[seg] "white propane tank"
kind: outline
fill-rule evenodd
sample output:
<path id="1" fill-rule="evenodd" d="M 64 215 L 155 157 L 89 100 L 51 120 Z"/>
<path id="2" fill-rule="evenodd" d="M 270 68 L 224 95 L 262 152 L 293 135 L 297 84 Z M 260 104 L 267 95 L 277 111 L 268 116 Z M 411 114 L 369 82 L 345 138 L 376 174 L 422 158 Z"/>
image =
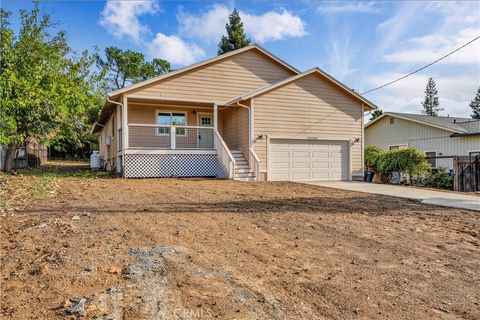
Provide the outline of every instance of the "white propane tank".
<path id="1" fill-rule="evenodd" d="M 93 151 L 93 152 L 90 157 L 90 165 L 91 169 L 96 170 L 100 169 L 101 167 L 101 163 L 99 151 Z"/>

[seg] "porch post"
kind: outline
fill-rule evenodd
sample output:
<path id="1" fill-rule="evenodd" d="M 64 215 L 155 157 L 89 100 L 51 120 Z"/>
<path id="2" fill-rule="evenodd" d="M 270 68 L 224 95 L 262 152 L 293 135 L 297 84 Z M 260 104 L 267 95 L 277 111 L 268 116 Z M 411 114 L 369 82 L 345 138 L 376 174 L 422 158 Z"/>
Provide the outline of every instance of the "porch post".
<path id="1" fill-rule="evenodd" d="M 123 99 L 122 114 L 122 118 L 121 116 L 122 123 L 121 128 L 122 126 L 122 142 L 123 140 L 122 150 L 123 150 L 127 149 L 129 145 L 128 138 L 128 100 L 126 96 L 125 95 Z"/>
<path id="2" fill-rule="evenodd" d="M 254 100 L 252 97 L 250 103 L 250 108 L 248 109 L 249 113 L 249 147 L 252 147 L 254 143 Z"/>
<path id="3" fill-rule="evenodd" d="M 216 103 L 214 103 L 213 106 L 213 123 L 214 131 L 215 131 L 219 130 L 218 129 L 218 107 Z M 215 138 L 214 141 L 214 149 L 217 149 L 217 142 Z M 214 133 L 214 137 L 216 133 L 214 132 Z"/>
<path id="4" fill-rule="evenodd" d="M 125 164 L 126 148 L 127 150 L 129 144 L 128 139 L 128 120 L 127 122 L 128 116 L 128 100 L 125 94 L 123 97 L 123 101 L 121 113 L 121 117 L 122 137 L 122 170 L 124 177 L 125 175 Z"/>
<path id="5" fill-rule="evenodd" d="M 218 107 L 216 103 L 214 103 L 213 108 L 213 117 L 214 117 L 213 121 L 213 125 L 215 130 L 218 130 Z"/>

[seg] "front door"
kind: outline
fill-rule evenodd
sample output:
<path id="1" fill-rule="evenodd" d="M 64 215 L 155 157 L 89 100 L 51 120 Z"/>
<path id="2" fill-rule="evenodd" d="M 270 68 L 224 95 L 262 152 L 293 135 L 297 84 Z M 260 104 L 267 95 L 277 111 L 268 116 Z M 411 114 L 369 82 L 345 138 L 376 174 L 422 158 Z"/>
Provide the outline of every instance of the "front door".
<path id="1" fill-rule="evenodd" d="M 200 128 L 198 134 L 198 144 L 199 148 L 202 148 L 209 149 L 213 148 L 213 142 L 214 134 L 212 129 L 204 129 Z M 198 118 L 198 126 L 203 127 L 209 127 L 209 128 L 213 127 L 213 115 L 211 114 L 205 114 L 199 113 Z"/>

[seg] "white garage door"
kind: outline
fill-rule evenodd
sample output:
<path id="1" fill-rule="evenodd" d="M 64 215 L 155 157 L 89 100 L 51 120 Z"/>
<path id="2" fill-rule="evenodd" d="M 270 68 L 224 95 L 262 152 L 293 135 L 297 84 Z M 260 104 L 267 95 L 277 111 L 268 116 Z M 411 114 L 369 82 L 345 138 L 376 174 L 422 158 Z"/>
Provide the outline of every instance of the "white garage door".
<path id="1" fill-rule="evenodd" d="M 271 139 L 271 180 L 284 181 L 330 180 L 348 180 L 348 142 L 300 140 L 283 140 Z"/>

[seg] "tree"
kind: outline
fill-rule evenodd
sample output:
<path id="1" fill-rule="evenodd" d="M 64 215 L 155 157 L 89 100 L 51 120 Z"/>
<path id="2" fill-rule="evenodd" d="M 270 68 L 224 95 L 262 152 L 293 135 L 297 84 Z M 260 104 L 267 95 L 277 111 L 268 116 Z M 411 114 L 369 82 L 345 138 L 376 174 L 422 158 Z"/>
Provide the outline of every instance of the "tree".
<path id="1" fill-rule="evenodd" d="M 438 112 L 439 112 L 445 109 L 439 107 L 439 103 L 438 92 L 436 88 L 436 85 L 433 79 L 433 78 L 430 77 L 427 84 L 425 92 L 425 98 L 423 102 L 421 102 L 422 106 L 423 106 L 424 110 L 421 112 L 427 115 L 434 116 L 438 116 Z"/>
<path id="2" fill-rule="evenodd" d="M 105 60 L 99 55 L 97 55 L 97 66 L 106 74 L 108 81 L 108 90 L 117 90 L 129 85 L 172 71 L 171 65 L 168 61 L 161 59 L 154 59 L 151 61 L 145 61 L 145 56 L 141 53 L 130 50 L 125 50 L 115 47 L 107 47 L 105 50 Z"/>
<path id="3" fill-rule="evenodd" d="M 480 119 L 480 86 L 477 91 L 476 95 L 469 105 L 472 110 L 472 114 L 471 115 L 472 119 Z"/>
<path id="4" fill-rule="evenodd" d="M 220 55 L 250 45 L 251 41 L 246 37 L 242 22 L 239 13 L 236 7 L 229 16 L 229 21 L 226 26 L 227 35 L 222 37 L 218 45 L 218 50 L 217 54 Z"/>
<path id="5" fill-rule="evenodd" d="M 98 99 L 94 87 L 90 81 L 92 65 L 94 61 L 86 50 L 79 58 L 74 58 L 75 54 L 67 44 L 65 34 L 61 31 L 53 35 L 49 33 L 52 24 L 49 14 L 40 14 L 38 1 L 34 1 L 34 8 L 29 12 L 25 10 L 20 10 L 20 25 L 17 37 L 9 24 L 10 13 L 1 9 L 1 21 L 0 34 L 2 38 L 1 44 L 0 83 L 0 144 L 7 145 L 5 170 L 10 172 L 13 168 L 13 160 L 18 146 L 27 141 L 34 141 L 48 144 L 60 136 L 70 137 L 79 131 L 73 126 L 83 121 L 82 114 L 98 112 Z"/>
<path id="6" fill-rule="evenodd" d="M 376 110 L 375 110 L 371 113 L 371 117 L 370 120 L 373 120 L 379 117 L 383 114 L 383 110 L 379 109 Z"/>

